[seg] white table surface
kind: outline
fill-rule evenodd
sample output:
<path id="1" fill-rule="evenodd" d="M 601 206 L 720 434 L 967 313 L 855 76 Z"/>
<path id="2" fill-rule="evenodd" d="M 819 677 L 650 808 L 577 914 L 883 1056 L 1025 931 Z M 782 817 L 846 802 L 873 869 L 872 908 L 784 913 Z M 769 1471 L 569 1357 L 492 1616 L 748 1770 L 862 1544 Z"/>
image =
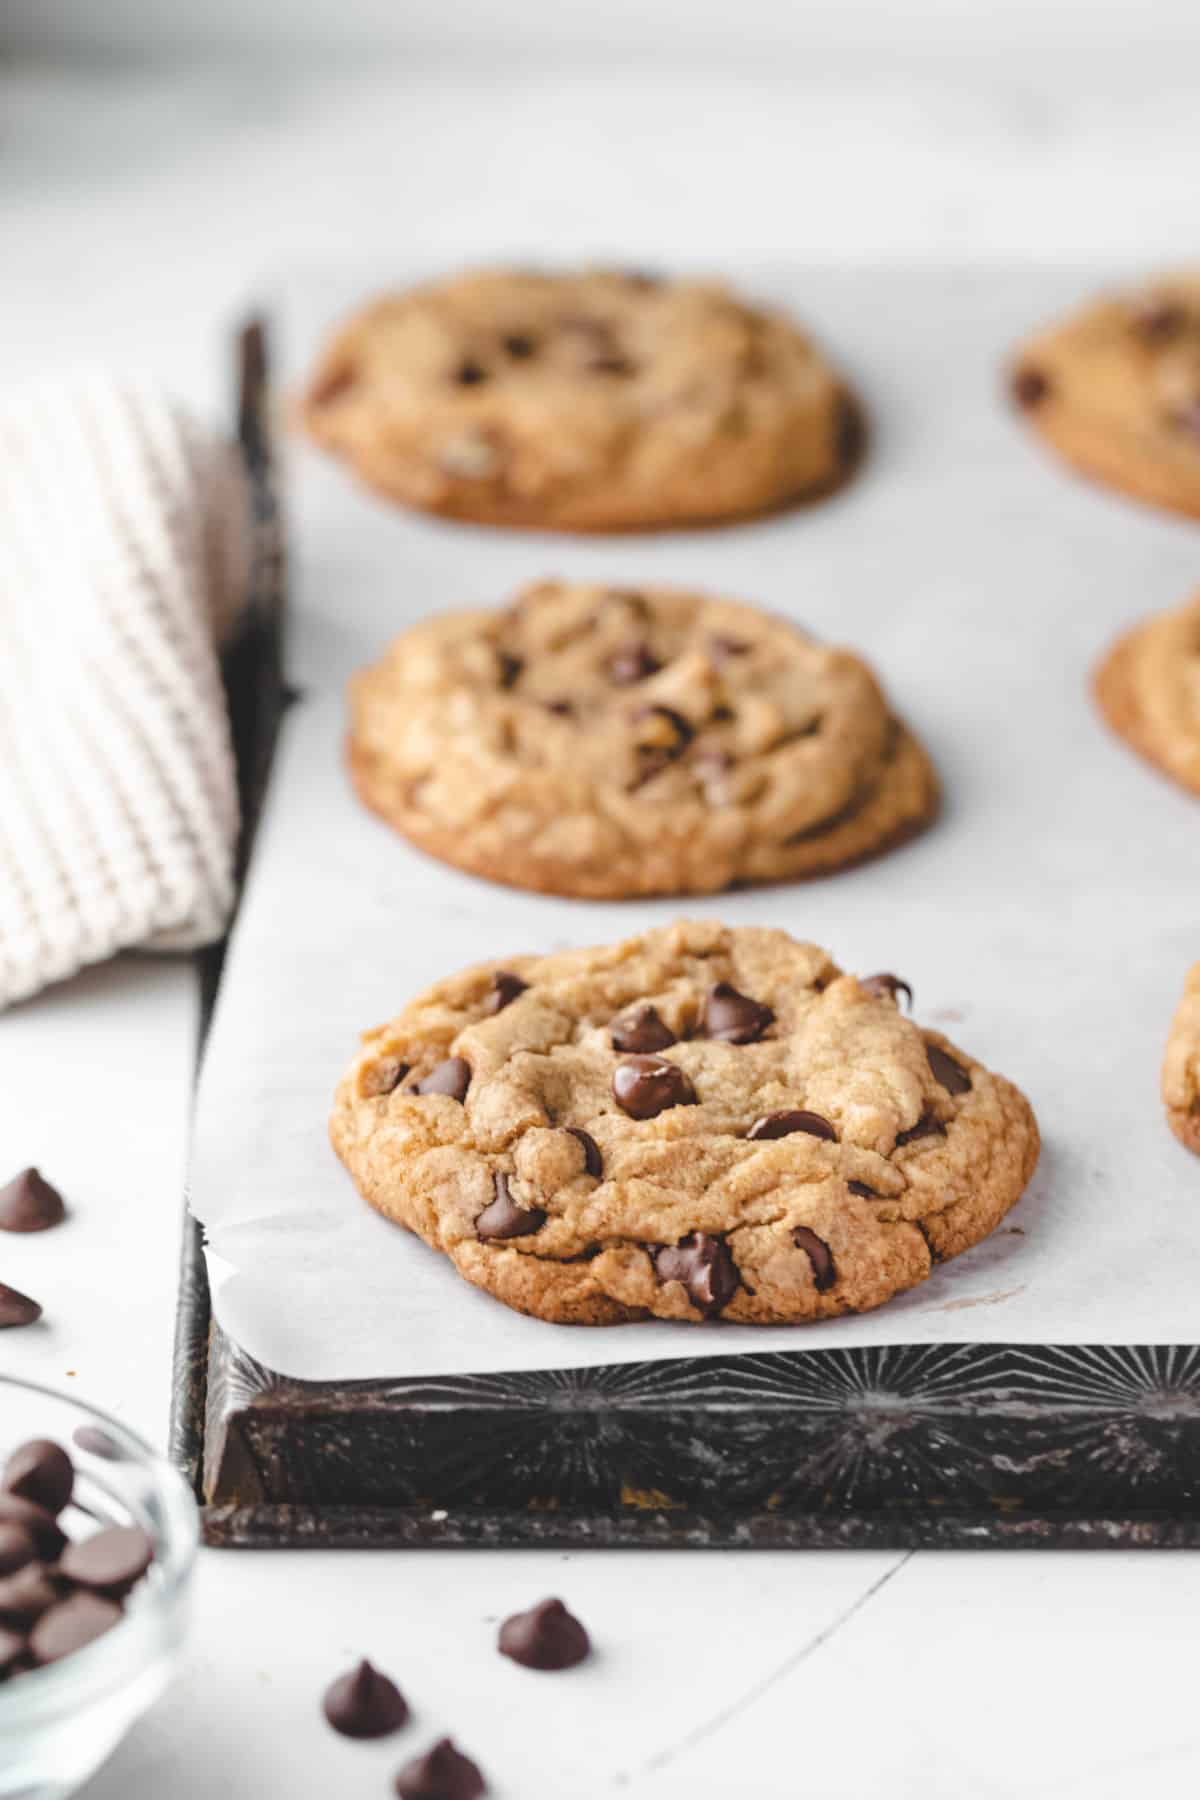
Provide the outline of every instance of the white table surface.
<path id="1" fill-rule="evenodd" d="M 221 66 L 128 73 L 0 63 L 0 374 L 7 380 L 95 357 L 153 369 L 210 412 L 222 403 L 222 329 L 258 278 L 282 262 L 363 254 L 372 243 L 450 260 L 497 251 L 618 252 L 631 260 L 737 253 L 988 257 L 1014 251 L 1166 262 L 1195 252 L 1194 69 L 1009 57 L 962 67 L 803 61 L 735 75 L 471 68 Z M 991 1800 L 1043 1795 L 1059 1800 L 1192 1799 L 1200 1779 L 1200 1732 L 1193 1701 L 1200 1558 L 1175 1554 L 610 1554 L 205 1553 L 198 1576 L 196 1626 L 182 1678 L 88 1789 L 89 1799 L 381 1795 L 396 1764 L 442 1730 L 479 1757 L 504 1800 L 605 1794 Z M 156 1440 L 163 1439 L 197 998 L 186 963 L 127 958 L 0 1017 L 0 1172 L 37 1160 L 69 1195 L 75 1216 L 64 1232 L 5 1244 L 3 1275 L 45 1302 L 45 1326 L 3 1337 L 0 1366 L 89 1396 Z M 347 1746 L 320 1723 L 316 1700 L 328 1676 L 365 1651 L 397 1675 L 418 1713 L 414 1729 L 385 1746 Z M 587 1620 L 601 1654 L 568 1677 L 537 1677 L 504 1664 L 490 1645 L 498 1616 L 556 1590 Z M 79 1328 L 97 1289 L 112 1300 L 103 1330 Z"/>

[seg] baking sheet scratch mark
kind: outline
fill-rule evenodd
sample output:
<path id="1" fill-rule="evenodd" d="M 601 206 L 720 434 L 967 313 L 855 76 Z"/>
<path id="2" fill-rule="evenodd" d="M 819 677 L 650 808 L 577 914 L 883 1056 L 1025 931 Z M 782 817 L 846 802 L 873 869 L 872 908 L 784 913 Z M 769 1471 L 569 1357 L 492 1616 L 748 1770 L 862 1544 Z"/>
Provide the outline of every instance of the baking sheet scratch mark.
<path id="1" fill-rule="evenodd" d="M 722 1729 L 826 1645 L 883 1590 L 917 1553 L 915 1548 L 905 1552 L 847 1607 L 824 1627 L 743 1694 L 677 1741 L 652 1755 L 636 1773 L 639 1777 L 656 1773 Z M 635 1778 L 627 1773 L 616 1776 L 615 1785 L 626 1786 Z"/>
<path id="2" fill-rule="evenodd" d="M 998 1304 L 1023 1292 L 1028 1284 L 1022 1283 L 1011 1289 L 998 1291 L 974 1297 L 966 1297 L 947 1302 L 934 1309 L 946 1313 L 981 1306 Z"/>

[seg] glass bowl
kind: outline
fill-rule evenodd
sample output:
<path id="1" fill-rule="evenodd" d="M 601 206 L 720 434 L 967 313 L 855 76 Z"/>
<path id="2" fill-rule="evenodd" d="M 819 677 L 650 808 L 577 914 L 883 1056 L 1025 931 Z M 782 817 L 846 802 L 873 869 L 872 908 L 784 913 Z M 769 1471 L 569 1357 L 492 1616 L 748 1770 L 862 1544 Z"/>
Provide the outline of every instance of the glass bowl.
<path id="1" fill-rule="evenodd" d="M 167 1684 L 186 1630 L 190 1582 L 198 1538 L 197 1510 L 191 1492 L 176 1470 L 119 1422 L 48 1388 L 0 1376 L 0 1464 L 22 1441 L 48 1437 L 66 1448 L 76 1468 L 74 1494 L 60 1521 L 69 1537 L 81 1537 L 109 1525 L 139 1525 L 155 1543 L 155 1561 L 128 1597 L 124 1617 L 107 1633 L 56 1663 L 0 1681 L 0 1797 L 6 1800 L 60 1800 L 82 1785 Z"/>

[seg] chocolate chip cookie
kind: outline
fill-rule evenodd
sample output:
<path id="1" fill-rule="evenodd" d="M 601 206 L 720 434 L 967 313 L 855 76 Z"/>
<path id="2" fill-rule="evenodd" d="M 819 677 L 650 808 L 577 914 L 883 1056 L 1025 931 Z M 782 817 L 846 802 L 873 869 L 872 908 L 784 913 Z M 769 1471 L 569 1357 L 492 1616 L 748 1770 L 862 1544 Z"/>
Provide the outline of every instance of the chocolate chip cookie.
<path id="1" fill-rule="evenodd" d="M 345 459 L 367 484 L 405 505 L 462 519 L 575 531 L 617 530 L 714 522 L 767 510 L 832 487 L 847 475 L 858 452 L 857 409 L 841 379 L 793 321 L 744 303 L 722 285 L 602 271 L 568 274 L 485 270 L 380 298 L 344 324 L 324 350 L 303 400 L 303 418 L 314 440 Z"/>
<path id="2" fill-rule="evenodd" d="M 1095 672 L 1094 691 L 1099 705 L 1110 726 L 1144 757 L 1184 787 L 1200 794 L 1200 599 L 1199 595 L 1175 611 L 1154 615 L 1118 640 Z"/>
<path id="3" fill-rule="evenodd" d="M 1088 306 L 1031 340 L 1021 352 L 1010 377 L 1014 400 L 1049 444 L 1080 471 L 1142 500 L 1191 515 L 1200 515 L 1200 272 L 1166 278 L 1128 294 L 1107 297 Z"/>
<path id="4" fill-rule="evenodd" d="M 716 891 L 735 882 L 768 881 L 823 873 L 893 845 L 927 823 L 937 808 L 937 781 L 925 750 L 892 714 L 872 673 L 854 654 L 816 644 L 786 621 L 737 603 L 673 590 L 621 590 L 548 581 L 522 590 L 508 609 L 439 615 L 408 631 L 352 685 L 348 760 L 360 798 L 419 847 L 466 870 L 516 886 L 572 896 L 609 897 Z"/>
<path id="5" fill-rule="evenodd" d="M 1162 1075 L 1162 1093 L 1169 1123 L 1175 1134 L 1186 1147 L 1200 1156 L 1200 962 L 1190 969 L 1185 985 L 1184 994 L 1173 1020 L 1168 1039 Z"/>
<path id="6" fill-rule="evenodd" d="M 652 1317 L 697 1322 L 720 1317 L 745 1324 L 802 1322 L 875 1307 L 987 1235 L 1021 1195 L 1038 1159 L 1038 1130 L 1029 1104 L 1014 1086 L 902 1012 L 905 983 L 885 973 L 862 980 L 842 973 L 823 950 L 775 930 L 681 921 L 615 945 L 483 964 L 438 983 L 367 1039 L 339 1087 L 331 1122 L 332 1143 L 370 1204 L 450 1257 L 461 1275 L 517 1310 L 560 1323 L 604 1324 Z"/>

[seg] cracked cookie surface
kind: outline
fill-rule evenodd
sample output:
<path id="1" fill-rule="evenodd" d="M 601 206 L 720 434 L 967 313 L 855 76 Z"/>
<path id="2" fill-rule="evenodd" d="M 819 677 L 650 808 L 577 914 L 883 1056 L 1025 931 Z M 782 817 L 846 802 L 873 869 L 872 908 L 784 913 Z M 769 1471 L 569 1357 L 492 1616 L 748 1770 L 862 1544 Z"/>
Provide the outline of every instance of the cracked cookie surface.
<path id="1" fill-rule="evenodd" d="M 735 602 L 661 589 L 636 591 L 548 581 L 523 590 L 508 609 L 439 615 L 402 634 L 380 662 L 352 681 L 348 761 L 360 798 L 419 847 L 468 871 L 516 886 L 568 895 L 610 898 L 719 890 L 736 882 L 762 882 L 819 874 L 861 859 L 914 834 L 937 811 L 938 782 L 924 749 L 890 711 L 874 676 L 859 657 L 809 640 L 787 621 Z"/>
<path id="2" fill-rule="evenodd" d="M 1200 1155 L 1200 962 L 1190 970 L 1186 980 L 1184 994 L 1171 1024 L 1162 1074 L 1162 1095 L 1171 1129 L 1187 1148 Z"/>
<path id="3" fill-rule="evenodd" d="M 517 1310 L 554 1322 L 599 1324 L 653 1317 L 696 1322 L 716 1317 L 747 1324 L 802 1322 L 875 1307 L 989 1234 L 1021 1194 L 1037 1162 L 1039 1135 L 1030 1105 L 1013 1085 L 902 1013 L 898 979 L 843 975 L 823 950 L 775 930 L 683 921 L 610 946 L 482 964 L 438 983 L 373 1033 L 338 1088 L 330 1128 L 333 1144 L 369 1204 L 449 1256 L 460 1274 Z"/>
<path id="4" fill-rule="evenodd" d="M 1095 672 L 1094 689 L 1097 701 L 1110 726 L 1144 757 L 1185 788 L 1200 794 L 1200 598 L 1199 594 L 1181 608 L 1152 616 L 1117 641 Z"/>
<path id="5" fill-rule="evenodd" d="M 303 419 L 312 438 L 347 461 L 368 485 L 411 507 L 475 521 L 589 531 L 712 522 L 764 511 L 834 486 L 847 475 L 857 455 L 856 409 L 840 379 L 793 321 L 745 304 L 722 285 L 595 271 L 572 274 L 482 270 L 379 299 L 346 322 L 326 346 L 303 400 Z"/>
<path id="6" fill-rule="evenodd" d="M 1012 396 L 1033 427 L 1058 453 L 1082 472 L 1142 500 L 1200 517 L 1200 271 L 1164 278 L 1127 294 L 1105 297 L 1028 341 L 1012 369 Z"/>

